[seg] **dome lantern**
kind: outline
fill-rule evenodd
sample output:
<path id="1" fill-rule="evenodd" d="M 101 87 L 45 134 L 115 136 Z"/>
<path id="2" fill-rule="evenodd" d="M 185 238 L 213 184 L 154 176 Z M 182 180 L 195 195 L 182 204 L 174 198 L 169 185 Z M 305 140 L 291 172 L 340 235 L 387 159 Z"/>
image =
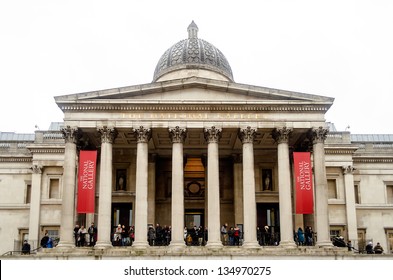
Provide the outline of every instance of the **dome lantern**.
<path id="1" fill-rule="evenodd" d="M 192 21 L 190 25 L 189 24 L 187 31 L 188 29 L 188 38 L 191 39 L 196 39 L 198 38 L 197 35 L 199 29 L 198 28 L 194 21 Z"/>

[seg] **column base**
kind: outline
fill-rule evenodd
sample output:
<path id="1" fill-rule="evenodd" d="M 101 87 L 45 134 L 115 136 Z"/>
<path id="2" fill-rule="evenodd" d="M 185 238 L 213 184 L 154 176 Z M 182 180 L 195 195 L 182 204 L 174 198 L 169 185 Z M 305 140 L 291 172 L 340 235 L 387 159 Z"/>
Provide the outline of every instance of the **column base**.
<path id="1" fill-rule="evenodd" d="M 243 248 L 252 249 L 256 249 L 261 247 L 258 243 L 257 241 L 248 241 L 250 242 L 245 241 L 242 245 L 241 247 Z"/>
<path id="2" fill-rule="evenodd" d="M 185 242 L 184 241 L 180 241 L 174 242 L 172 240 L 168 247 L 168 251 L 172 252 L 170 253 L 175 253 L 179 254 L 183 253 L 186 248 Z"/>
<path id="3" fill-rule="evenodd" d="M 172 240 L 169 245 L 168 247 L 175 248 L 185 248 L 186 246 L 185 242 L 183 241 L 174 241 Z"/>
<path id="4" fill-rule="evenodd" d="M 143 242 L 145 241 L 134 241 L 132 245 L 133 248 L 138 249 L 146 249 L 150 246 L 149 245 L 147 241 Z"/>
<path id="5" fill-rule="evenodd" d="M 223 247 L 223 245 L 221 241 L 207 241 L 207 244 L 205 246 L 206 248 L 213 249 L 219 249 Z"/>
<path id="6" fill-rule="evenodd" d="M 293 241 L 280 241 L 279 247 L 284 248 L 296 248 L 297 246 L 295 242 Z"/>
<path id="7" fill-rule="evenodd" d="M 326 241 L 322 241 L 318 242 L 317 240 L 316 246 L 322 248 L 327 248 L 334 247 L 331 241 L 329 240 L 324 240 Z"/>
<path id="8" fill-rule="evenodd" d="M 96 249 L 108 249 L 113 247 L 111 243 L 107 241 L 97 241 L 94 247 Z"/>
<path id="9" fill-rule="evenodd" d="M 56 247 L 56 248 L 60 250 L 64 250 L 71 249 L 76 247 L 74 242 L 64 241 L 60 241 Z"/>

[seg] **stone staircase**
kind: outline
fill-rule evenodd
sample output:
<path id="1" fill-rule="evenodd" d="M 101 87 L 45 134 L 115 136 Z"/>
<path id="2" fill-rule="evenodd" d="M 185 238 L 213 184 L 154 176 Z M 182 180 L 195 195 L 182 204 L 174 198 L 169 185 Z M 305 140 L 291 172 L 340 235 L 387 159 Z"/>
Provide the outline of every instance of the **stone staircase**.
<path id="1" fill-rule="evenodd" d="M 393 254 L 374 255 L 360 254 L 354 252 L 350 252 L 345 248 L 334 247 L 322 248 L 305 246 L 292 248 L 286 248 L 278 246 L 270 246 L 254 248 L 248 248 L 227 246 L 219 248 L 213 248 L 192 246 L 178 247 L 163 246 L 159 247 L 136 248 L 132 247 L 115 247 L 107 249 L 97 249 L 89 247 L 77 248 L 63 248 L 43 249 L 35 254 L 29 255 L 19 255 L 1 256 L 0 259 L 27 259 L 50 260 L 104 260 L 119 259 L 142 260 L 242 260 L 250 259 L 257 260 L 308 260 L 306 259 L 332 260 L 349 259 L 347 260 L 362 259 L 386 259 L 393 260 Z"/>

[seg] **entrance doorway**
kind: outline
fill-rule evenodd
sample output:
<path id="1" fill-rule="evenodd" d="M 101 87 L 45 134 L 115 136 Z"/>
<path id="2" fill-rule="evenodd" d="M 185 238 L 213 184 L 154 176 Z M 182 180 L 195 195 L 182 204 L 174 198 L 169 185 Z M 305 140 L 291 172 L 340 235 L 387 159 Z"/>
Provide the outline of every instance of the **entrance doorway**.
<path id="1" fill-rule="evenodd" d="M 263 240 L 260 241 L 261 245 L 275 245 L 279 243 L 280 239 L 279 233 L 280 233 L 279 207 L 279 203 L 257 203 L 257 225 L 260 229 L 262 233 Z"/>
<path id="2" fill-rule="evenodd" d="M 198 229 L 201 225 L 203 229 L 204 227 L 204 209 L 185 209 L 185 223 L 184 223 L 188 230 L 192 229 L 195 225 Z"/>
<path id="3" fill-rule="evenodd" d="M 133 224 L 132 215 L 132 203 L 113 203 L 112 206 L 112 219 L 111 223 L 112 227 L 112 231 L 113 233 L 118 224 L 124 225 L 127 229 Z"/>

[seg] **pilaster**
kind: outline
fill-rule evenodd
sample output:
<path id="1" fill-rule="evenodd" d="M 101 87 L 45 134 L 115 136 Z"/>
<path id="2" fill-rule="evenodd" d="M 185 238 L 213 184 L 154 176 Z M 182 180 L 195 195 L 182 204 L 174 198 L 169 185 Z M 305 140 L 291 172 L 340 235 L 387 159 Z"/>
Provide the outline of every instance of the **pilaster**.
<path id="1" fill-rule="evenodd" d="M 242 168 L 243 170 L 242 162 L 242 158 L 238 155 L 234 155 L 233 173 L 233 177 L 234 183 L 233 181 L 234 189 L 234 206 L 235 224 L 244 224 L 244 213 L 243 208 L 244 210 L 243 203 L 244 198 L 243 195 L 243 175 Z"/>
<path id="2" fill-rule="evenodd" d="M 149 156 L 148 169 L 148 224 L 156 224 L 155 217 L 155 213 L 156 195 L 155 197 L 156 191 L 156 179 L 155 181 L 156 173 L 156 156 L 152 154 L 152 155 Z"/>
<path id="3" fill-rule="evenodd" d="M 347 222 L 348 236 L 348 240 L 358 240 L 357 229 L 357 225 L 356 208 L 355 199 L 354 182 L 353 175 L 355 168 L 350 165 L 346 166 L 343 166 L 342 169 L 344 177 L 345 196 L 346 200 L 346 212 Z"/>
<path id="4" fill-rule="evenodd" d="M 39 232 L 40 232 L 39 228 L 40 224 L 41 196 L 41 190 L 42 174 L 43 166 L 35 164 L 32 167 L 32 182 L 31 193 L 29 221 L 29 242 L 33 249 L 37 248 L 39 244 Z"/>

